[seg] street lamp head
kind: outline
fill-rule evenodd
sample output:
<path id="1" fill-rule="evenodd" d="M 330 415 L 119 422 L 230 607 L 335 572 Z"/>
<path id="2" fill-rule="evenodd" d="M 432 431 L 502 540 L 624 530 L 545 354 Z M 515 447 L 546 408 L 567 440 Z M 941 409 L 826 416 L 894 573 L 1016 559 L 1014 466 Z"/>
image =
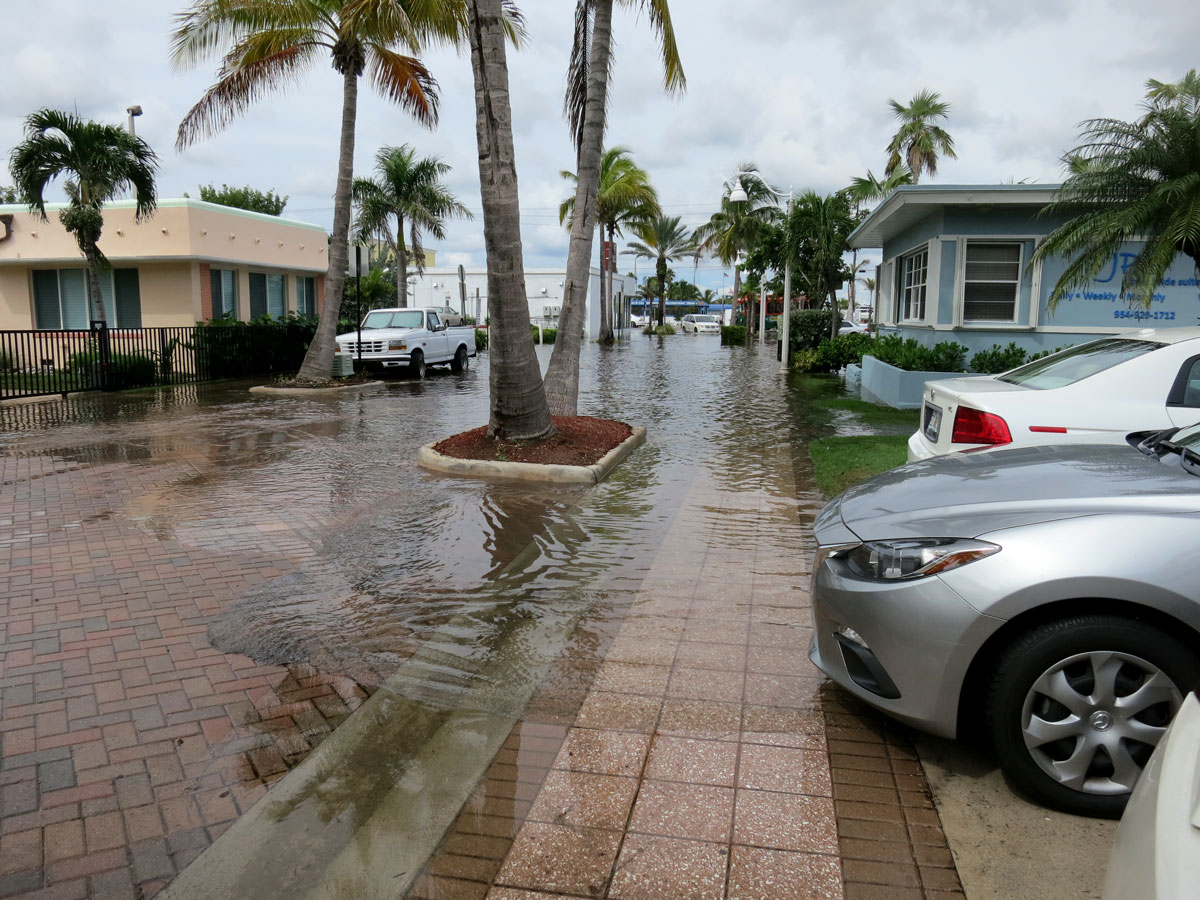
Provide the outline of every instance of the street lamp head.
<path id="1" fill-rule="evenodd" d="M 135 117 L 143 115 L 143 108 L 139 105 L 132 105 L 127 108 L 127 114 L 132 117 Z"/>
<path id="2" fill-rule="evenodd" d="M 748 198 L 743 186 L 740 178 L 735 178 L 729 194 L 729 201 L 739 203 L 746 202 Z"/>

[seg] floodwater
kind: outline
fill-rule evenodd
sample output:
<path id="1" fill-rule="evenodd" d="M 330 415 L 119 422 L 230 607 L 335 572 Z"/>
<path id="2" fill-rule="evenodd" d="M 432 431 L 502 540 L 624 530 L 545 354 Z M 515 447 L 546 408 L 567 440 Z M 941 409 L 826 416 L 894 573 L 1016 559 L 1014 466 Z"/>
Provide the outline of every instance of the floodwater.
<path id="1" fill-rule="evenodd" d="M 376 686 L 433 641 L 438 651 L 415 686 L 430 702 L 454 705 L 455 693 L 485 670 L 491 650 L 514 621 L 540 616 L 620 616 L 620 600 L 647 576 L 658 542 L 698 472 L 731 490 L 753 475 L 764 452 L 787 444 L 802 456 L 809 436 L 831 432 L 831 423 L 805 403 L 814 383 L 789 389 L 771 350 L 722 348 L 714 337 L 635 338 L 610 350 L 585 344 L 581 372 L 580 412 L 647 426 L 648 441 L 598 487 L 535 486 L 450 478 L 425 472 L 413 463 L 420 445 L 487 422 L 487 354 L 461 376 L 437 369 L 423 382 L 399 380 L 360 395 L 314 400 L 249 395 L 242 385 L 75 397 L 68 403 L 0 409 L 0 453 L 51 456 L 67 466 L 119 461 L 139 464 L 190 463 L 195 474 L 173 480 L 124 513 L 155 536 L 218 551 L 291 551 L 302 540 L 303 566 L 254 590 L 210 629 L 214 645 L 270 664 L 305 663 Z M 544 365 L 552 348 L 539 347 Z"/>
<path id="2" fill-rule="evenodd" d="M 483 353 L 463 375 L 435 369 L 423 382 L 398 380 L 359 394 L 316 399 L 250 395 L 244 383 L 76 397 L 64 403 L 0 408 L 0 455 L 51 457 L 61 469 L 115 462 L 162 468 L 163 479 L 117 514 L 159 539 L 230 555 L 253 553 L 290 561 L 284 573 L 253 588 L 209 625 L 209 640 L 220 649 L 272 664 L 305 664 L 382 689 L 372 720 L 392 759 L 380 764 L 380 742 L 360 758 L 373 760 L 329 791 L 317 785 L 275 805 L 268 817 L 301 821 L 311 842 L 317 822 L 338 824 L 329 858 L 378 810 L 388 789 L 422 752 L 422 741 L 464 709 L 497 722 L 462 726 L 479 747 L 489 727 L 499 739 L 551 671 L 563 691 L 582 691 L 635 597 L 690 490 L 705 479 L 725 494 L 765 490 L 791 502 L 798 485 L 811 491 L 806 444 L 811 437 L 855 429 L 810 403 L 815 394 L 839 392 L 839 383 L 781 375 L 773 348 L 722 348 L 715 337 L 635 337 L 613 349 L 583 346 L 579 412 L 646 426 L 649 438 L 599 486 L 585 487 L 488 482 L 429 473 L 415 466 L 418 447 L 488 421 L 487 356 Z M 705 509 L 691 530 L 696 553 L 753 554 L 756 510 Z M 745 515 L 746 538 L 737 536 L 740 515 Z M 552 348 L 539 347 L 544 367 Z"/>

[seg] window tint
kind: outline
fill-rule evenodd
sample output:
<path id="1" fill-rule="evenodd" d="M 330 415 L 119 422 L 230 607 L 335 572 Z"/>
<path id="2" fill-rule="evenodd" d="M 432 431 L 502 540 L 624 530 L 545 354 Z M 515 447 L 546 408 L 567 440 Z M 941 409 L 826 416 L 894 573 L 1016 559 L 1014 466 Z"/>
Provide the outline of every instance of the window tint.
<path id="1" fill-rule="evenodd" d="M 1191 362 L 1186 373 L 1183 377 L 1183 391 L 1180 406 L 1196 408 L 1200 406 L 1200 358 Z"/>
<path id="2" fill-rule="evenodd" d="M 429 330 L 435 330 L 439 328 L 441 324 L 440 318 L 437 313 L 432 311 L 428 313 L 429 323 Z"/>
<path id="3" fill-rule="evenodd" d="M 362 324 L 362 329 L 405 328 L 420 328 L 422 323 L 422 313 L 418 310 L 404 310 L 400 311 L 374 311 L 368 314 Z"/>
<path id="4" fill-rule="evenodd" d="M 1000 377 L 999 380 L 1036 389 L 1052 389 L 1073 384 L 1095 374 L 1165 346 L 1157 342 L 1116 338 L 1108 338 L 1095 341 L 1025 364 Z"/>

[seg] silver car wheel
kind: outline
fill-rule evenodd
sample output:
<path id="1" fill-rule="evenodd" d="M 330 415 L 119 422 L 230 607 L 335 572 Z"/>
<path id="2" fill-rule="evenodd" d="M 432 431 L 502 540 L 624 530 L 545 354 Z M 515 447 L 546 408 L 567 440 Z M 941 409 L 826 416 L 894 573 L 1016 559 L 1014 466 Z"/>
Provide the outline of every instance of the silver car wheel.
<path id="1" fill-rule="evenodd" d="M 1125 794 L 1132 790 L 1148 754 L 1165 733 L 1167 724 L 1182 703 L 1182 696 L 1168 676 L 1151 663 L 1134 655 L 1109 650 L 1077 654 L 1054 664 L 1036 679 L 1025 698 L 1021 718 L 1022 737 L 1032 758 L 1045 773 L 1064 786 L 1080 792 L 1108 795 Z M 1161 704 L 1168 704 L 1169 714 L 1164 718 Z"/>

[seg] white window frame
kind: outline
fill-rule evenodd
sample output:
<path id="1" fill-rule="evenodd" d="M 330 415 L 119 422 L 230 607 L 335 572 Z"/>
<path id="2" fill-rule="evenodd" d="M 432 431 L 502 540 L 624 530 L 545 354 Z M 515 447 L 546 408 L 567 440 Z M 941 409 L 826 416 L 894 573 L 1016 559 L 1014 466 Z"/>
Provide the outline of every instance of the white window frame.
<path id="1" fill-rule="evenodd" d="M 925 244 L 899 257 L 896 316 L 898 323 L 926 323 L 929 310 L 929 295 L 930 259 L 929 246 Z M 910 292 L 920 291 L 920 316 L 910 315 Z M 910 272 L 910 262 L 914 262 L 922 258 L 922 279 L 919 283 L 915 281 L 910 282 L 910 275 L 915 276 L 915 265 Z"/>
<path id="2" fill-rule="evenodd" d="M 1020 238 L 1009 238 L 993 237 L 979 238 L 968 237 L 961 240 L 961 259 L 959 265 L 959 289 L 957 293 L 957 318 L 963 327 L 991 327 L 995 325 L 1016 325 L 1019 321 L 1021 294 L 1021 286 L 1026 263 L 1026 253 L 1025 240 Z M 972 245 L 1015 245 L 1018 250 L 1016 281 L 1002 281 L 978 279 L 968 280 L 966 275 L 969 253 Z M 966 289 L 968 283 L 1013 284 L 1012 316 L 1008 319 L 967 319 L 966 314 Z"/>

